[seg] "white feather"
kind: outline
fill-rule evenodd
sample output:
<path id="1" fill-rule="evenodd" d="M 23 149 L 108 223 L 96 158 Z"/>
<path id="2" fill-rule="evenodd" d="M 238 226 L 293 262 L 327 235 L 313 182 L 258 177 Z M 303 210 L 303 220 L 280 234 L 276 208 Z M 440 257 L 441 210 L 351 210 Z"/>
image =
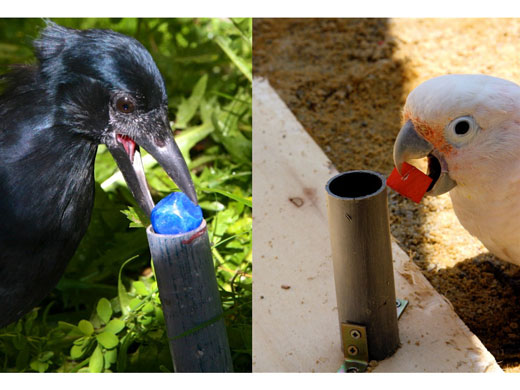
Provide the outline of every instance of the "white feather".
<path id="1" fill-rule="evenodd" d="M 520 265 L 520 202 L 518 198 L 520 191 L 520 87 L 513 82 L 485 75 L 445 75 L 427 81 L 416 88 L 408 97 L 404 112 L 426 123 L 437 132 L 443 131 L 452 120 L 460 116 L 469 115 L 473 117 L 481 129 L 468 144 L 458 147 L 451 145 L 451 151 L 444 154 L 450 175 L 458 184 L 450 193 L 455 212 L 461 223 L 469 232 L 481 240 L 484 245 L 493 253 L 504 260 Z"/>

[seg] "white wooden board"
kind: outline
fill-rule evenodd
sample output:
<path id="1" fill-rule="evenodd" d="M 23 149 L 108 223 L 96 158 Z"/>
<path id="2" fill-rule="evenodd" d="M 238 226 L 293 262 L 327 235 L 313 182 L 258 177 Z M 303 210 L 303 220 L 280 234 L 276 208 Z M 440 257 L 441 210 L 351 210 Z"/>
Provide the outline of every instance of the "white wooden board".
<path id="1" fill-rule="evenodd" d="M 265 80 L 255 79 L 253 85 L 253 200 L 254 235 L 253 246 L 254 259 L 253 328 L 253 372 L 336 372 L 344 360 L 341 349 L 328 230 L 325 185 L 328 179 L 337 172 L 328 159 Z M 379 363 L 374 372 L 478 372 L 501 371 L 494 358 L 456 315 L 448 301 L 434 290 L 418 269 L 394 242 L 393 246 L 394 268 L 397 297 L 407 299 L 410 303 L 399 322 L 401 346 L 393 356 Z"/>

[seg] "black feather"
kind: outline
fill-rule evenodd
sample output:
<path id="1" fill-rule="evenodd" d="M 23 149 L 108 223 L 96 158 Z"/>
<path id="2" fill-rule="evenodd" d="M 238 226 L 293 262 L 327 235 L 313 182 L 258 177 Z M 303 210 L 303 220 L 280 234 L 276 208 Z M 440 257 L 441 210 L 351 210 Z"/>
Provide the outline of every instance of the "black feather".
<path id="1" fill-rule="evenodd" d="M 56 284 L 86 231 L 90 219 L 94 195 L 94 161 L 97 147 L 110 128 L 124 127 L 127 132 L 144 130 L 134 123 L 122 124 L 110 116 L 110 104 L 114 93 L 127 93 L 134 97 L 145 123 L 151 112 L 164 111 L 167 99 L 163 80 L 151 56 L 141 44 L 134 39 L 108 30 L 71 30 L 50 22 L 34 44 L 38 61 L 34 66 L 17 67 L 2 78 L 4 92 L 0 97 L 0 311 L 0 327 L 18 319 L 45 297 Z"/>

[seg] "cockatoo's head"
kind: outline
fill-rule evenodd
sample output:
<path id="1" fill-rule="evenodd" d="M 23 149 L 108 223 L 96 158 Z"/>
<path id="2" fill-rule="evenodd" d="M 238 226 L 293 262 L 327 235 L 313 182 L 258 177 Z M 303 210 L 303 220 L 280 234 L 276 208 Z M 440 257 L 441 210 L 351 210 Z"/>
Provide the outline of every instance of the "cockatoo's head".
<path id="1" fill-rule="evenodd" d="M 504 160 L 517 161 L 520 143 L 520 87 L 514 83 L 506 80 L 484 75 L 468 75 L 454 74 L 433 78 L 421 84 L 409 94 L 403 112 L 403 125 L 394 144 L 394 162 L 399 171 L 403 162 L 428 156 L 428 175 L 434 179 L 428 190 L 427 195 L 438 195 L 449 191 L 457 185 L 462 186 L 470 184 L 481 175 L 502 173 L 495 170 L 504 168 Z"/>

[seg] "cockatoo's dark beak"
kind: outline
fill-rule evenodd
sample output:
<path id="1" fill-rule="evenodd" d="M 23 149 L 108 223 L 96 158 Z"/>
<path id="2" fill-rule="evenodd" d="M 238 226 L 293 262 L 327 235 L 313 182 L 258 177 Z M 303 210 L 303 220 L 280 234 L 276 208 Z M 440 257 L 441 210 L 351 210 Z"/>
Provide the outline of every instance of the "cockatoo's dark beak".
<path id="1" fill-rule="evenodd" d="M 393 156 L 395 165 L 399 173 L 401 174 L 402 164 L 411 160 L 428 157 L 428 174 L 433 180 L 426 195 L 436 196 L 449 191 L 458 184 L 449 176 L 448 167 L 442 155 L 434 148 L 432 144 L 423 138 L 415 129 L 413 123 L 409 120 L 404 124 L 399 133 L 394 144 Z"/>

